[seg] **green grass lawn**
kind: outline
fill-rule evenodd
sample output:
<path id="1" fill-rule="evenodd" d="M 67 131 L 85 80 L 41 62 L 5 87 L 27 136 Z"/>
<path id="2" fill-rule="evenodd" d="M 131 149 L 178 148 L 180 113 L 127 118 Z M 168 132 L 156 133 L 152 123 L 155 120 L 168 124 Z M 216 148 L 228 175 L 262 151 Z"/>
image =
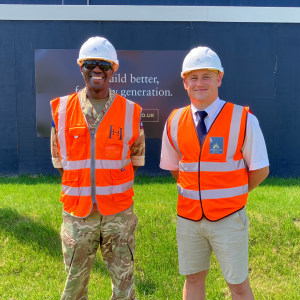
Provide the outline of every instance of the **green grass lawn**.
<path id="1" fill-rule="evenodd" d="M 62 220 L 61 211 L 63 205 L 59 202 L 60 188 L 60 179 L 56 177 L 0 177 L 0 300 L 25 300 L 60 299 L 66 278 L 61 250 L 61 243 L 59 233 Z M 256 299 L 300 300 L 300 179 L 284 179 L 270 178 L 250 194 L 247 207 L 250 225 L 249 275 Z M 139 300 L 148 299 L 181 300 L 184 277 L 178 274 L 178 268 L 176 238 L 176 208 L 177 196 L 175 180 L 170 177 L 151 177 L 137 176 L 135 183 L 135 211 L 139 219 L 139 224 L 136 235 L 137 241 L 135 275 L 137 295 Z M 111 293 L 110 278 L 98 253 L 91 275 L 89 287 L 89 300 L 109 300 Z M 222 276 L 218 263 L 213 255 L 207 282 L 207 300 L 230 299 L 229 291 Z"/>

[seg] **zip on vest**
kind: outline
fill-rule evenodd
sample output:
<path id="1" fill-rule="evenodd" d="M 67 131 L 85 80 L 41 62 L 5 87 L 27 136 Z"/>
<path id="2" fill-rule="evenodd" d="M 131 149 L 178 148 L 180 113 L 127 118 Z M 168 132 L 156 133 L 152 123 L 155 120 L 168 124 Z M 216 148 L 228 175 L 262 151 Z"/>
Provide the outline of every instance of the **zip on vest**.
<path id="1" fill-rule="evenodd" d="M 199 200 L 201 205 L 202 215 L 201 219 L 199 221 L 204 217 L 206 218 L 205 214 L 204 213 L 202 202 L 201 195 L 200 178 L 200 165 L 201 159 L 202 147 L 204 144 L 207 136 L 207 134 L 205 137 L 203 141 L 203 145 L 201 146 L 200 140 L 198 134 L 198 133 L 195 127 L 195 123 L 194 126 L 200 147 L 200 150 L 198 164 L 198 178 L 199 194 Z M 209 131 L 211 127 L 210 127 L 208 131 L 207 132 L 208 135 L 208 133 Z"/>
<path id="2" fill-rule="evenodd" d="M 92 202 L 95 203 L 96 203 L 96 196 L 95 179 L 95 132 L 90 132 L 91 138 L 91 190 Z"/>
<path id="3" fill-rule="evenodd" d="M 198 180 L 199 192 L 199 196 L 201 207 L 202 213 L 202 217 L 199 221 L 204 217 L 207 219 L 204 212 L 202 202 L 201 194 L 200 177 L 200 167 L 201 161 L 202 147 L 204 144 L 208 134 L 213 125 L 218 117 L 222 111 L 226 104 L 227 103 L 225 103 L 218 114 L 215 118 L 210 127 L 207 131 L 207 135 L 205 137 L 203 141 L 203 145 L 201 146 L 200 140 L 197 132 L 195 124 L 194 125 L 194 129 L 195 127 L 196 134 L 198 138 L 198 141 L 200 145 L 200 150 L 198 164 Z M 192 114 L 191 110 L 190 111 Z M 193 119 L 193 116 L 192 117 Z"/>

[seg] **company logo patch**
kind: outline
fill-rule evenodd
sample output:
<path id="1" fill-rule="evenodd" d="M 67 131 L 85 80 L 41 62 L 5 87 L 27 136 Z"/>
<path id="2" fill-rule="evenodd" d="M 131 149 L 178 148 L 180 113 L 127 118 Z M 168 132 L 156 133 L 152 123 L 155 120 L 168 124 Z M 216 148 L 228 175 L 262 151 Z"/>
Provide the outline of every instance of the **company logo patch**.
<path id="1" fill-rule="evenodd" d="M 94 49 L 90 51 L 90 53 L 94 54 L 98 54 L 101 52 L 95 47 Z"/>
<path id="2" fill-rule="evenodd" d="M 201 58 L 198 58 L 194 64 L 195 65 L 200 65 L 204 63 L 205 62 L 199 59 Z"/>
<path id="3" fill-rule="evenodd" d="M 123 138 L 123 132 L 124 128 L 118 127 L 118 129 L 114 128 L 114 125 L 109 125 L 110 129 L 109 130 L 109 139 L 117 138 L 118 140 L 122 140 Z"/>
<path id="4" fill-rule="evenodd" d="M 210 149 L 209 153 L 212 154 L 223 154 L 224 137 L 210 137 Z"/>

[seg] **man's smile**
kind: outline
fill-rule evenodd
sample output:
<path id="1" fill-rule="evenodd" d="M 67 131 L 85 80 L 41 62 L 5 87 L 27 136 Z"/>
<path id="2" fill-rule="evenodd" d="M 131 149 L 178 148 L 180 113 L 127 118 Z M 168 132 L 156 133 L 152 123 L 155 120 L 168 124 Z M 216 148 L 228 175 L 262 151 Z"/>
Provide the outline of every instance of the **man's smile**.
<path id="1" fill-rule="evenodd" d="M 97 84 L 98 83 L 100 83 L 105 80 L 105 76 L 103 75 L 94 75 L 90 76 L 90 77 L 92 81 L 93 82 Z"/>

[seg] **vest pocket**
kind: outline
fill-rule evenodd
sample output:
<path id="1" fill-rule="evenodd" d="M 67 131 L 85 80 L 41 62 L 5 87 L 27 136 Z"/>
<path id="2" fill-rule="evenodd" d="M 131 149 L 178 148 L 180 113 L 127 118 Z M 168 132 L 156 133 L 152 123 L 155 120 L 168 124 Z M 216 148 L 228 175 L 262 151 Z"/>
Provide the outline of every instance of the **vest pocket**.
<path id="1" fill-rule="evenodd" d="M 111 170 L 112 184 L 114 188 L 114 192 L 112 195 L 115 202 L 123 201 L 133 197 L 134 195 L 133 188 L 132 188 L 134 176 L 132 164 L 131 163 L 125 167 L 121 169 L 119 169 Z"/>
<path id="2" fill-rule="evenodd" d="M 78 170 L 65 170 L 63 174 L 62 181 L 63 186 L 64 184 L 68 185 L 69 182 L 74 182 L 75 180 L 78 184 Z"/>
<path id="3" fill-rule="evenodd" d="M 71 127 L 73 128 L 69 128 L 69 141 L 70 141 L 69 145 L 68 154 L 67 154 L 72 160 L 79 159 L 86 159 L 86 128 L 84 127 Z"/>
<path id="4" fill-rule="evenodd" d="M 123 147 L 121 145 L 117 145 L 108 144 L 104 145 L 105 155 L 105 159 L 119 160 L 122 159 L 122 153 Z"/>
<path id="5" fill-rule="evenodd" d="M 60 201 L 66 205 L 71 204 L 76 204 L 77 201 L 79 197 L 78 173 L 78 170 L 65 170 L 62 179 L 62 190 L 61 197 Z"/>
<path id="6" fill-rule="evenodd" d="M 114 185 L 123 183 L 124 178 L 131 176 L 133 177 L 133 168 L 131 163 L 129 164 L 123 168 L 119 169 L 111 169 L 111 173 L 112 179 L 114 183 Z M 121 182 L 118 182 L 119 181 Z"/>

